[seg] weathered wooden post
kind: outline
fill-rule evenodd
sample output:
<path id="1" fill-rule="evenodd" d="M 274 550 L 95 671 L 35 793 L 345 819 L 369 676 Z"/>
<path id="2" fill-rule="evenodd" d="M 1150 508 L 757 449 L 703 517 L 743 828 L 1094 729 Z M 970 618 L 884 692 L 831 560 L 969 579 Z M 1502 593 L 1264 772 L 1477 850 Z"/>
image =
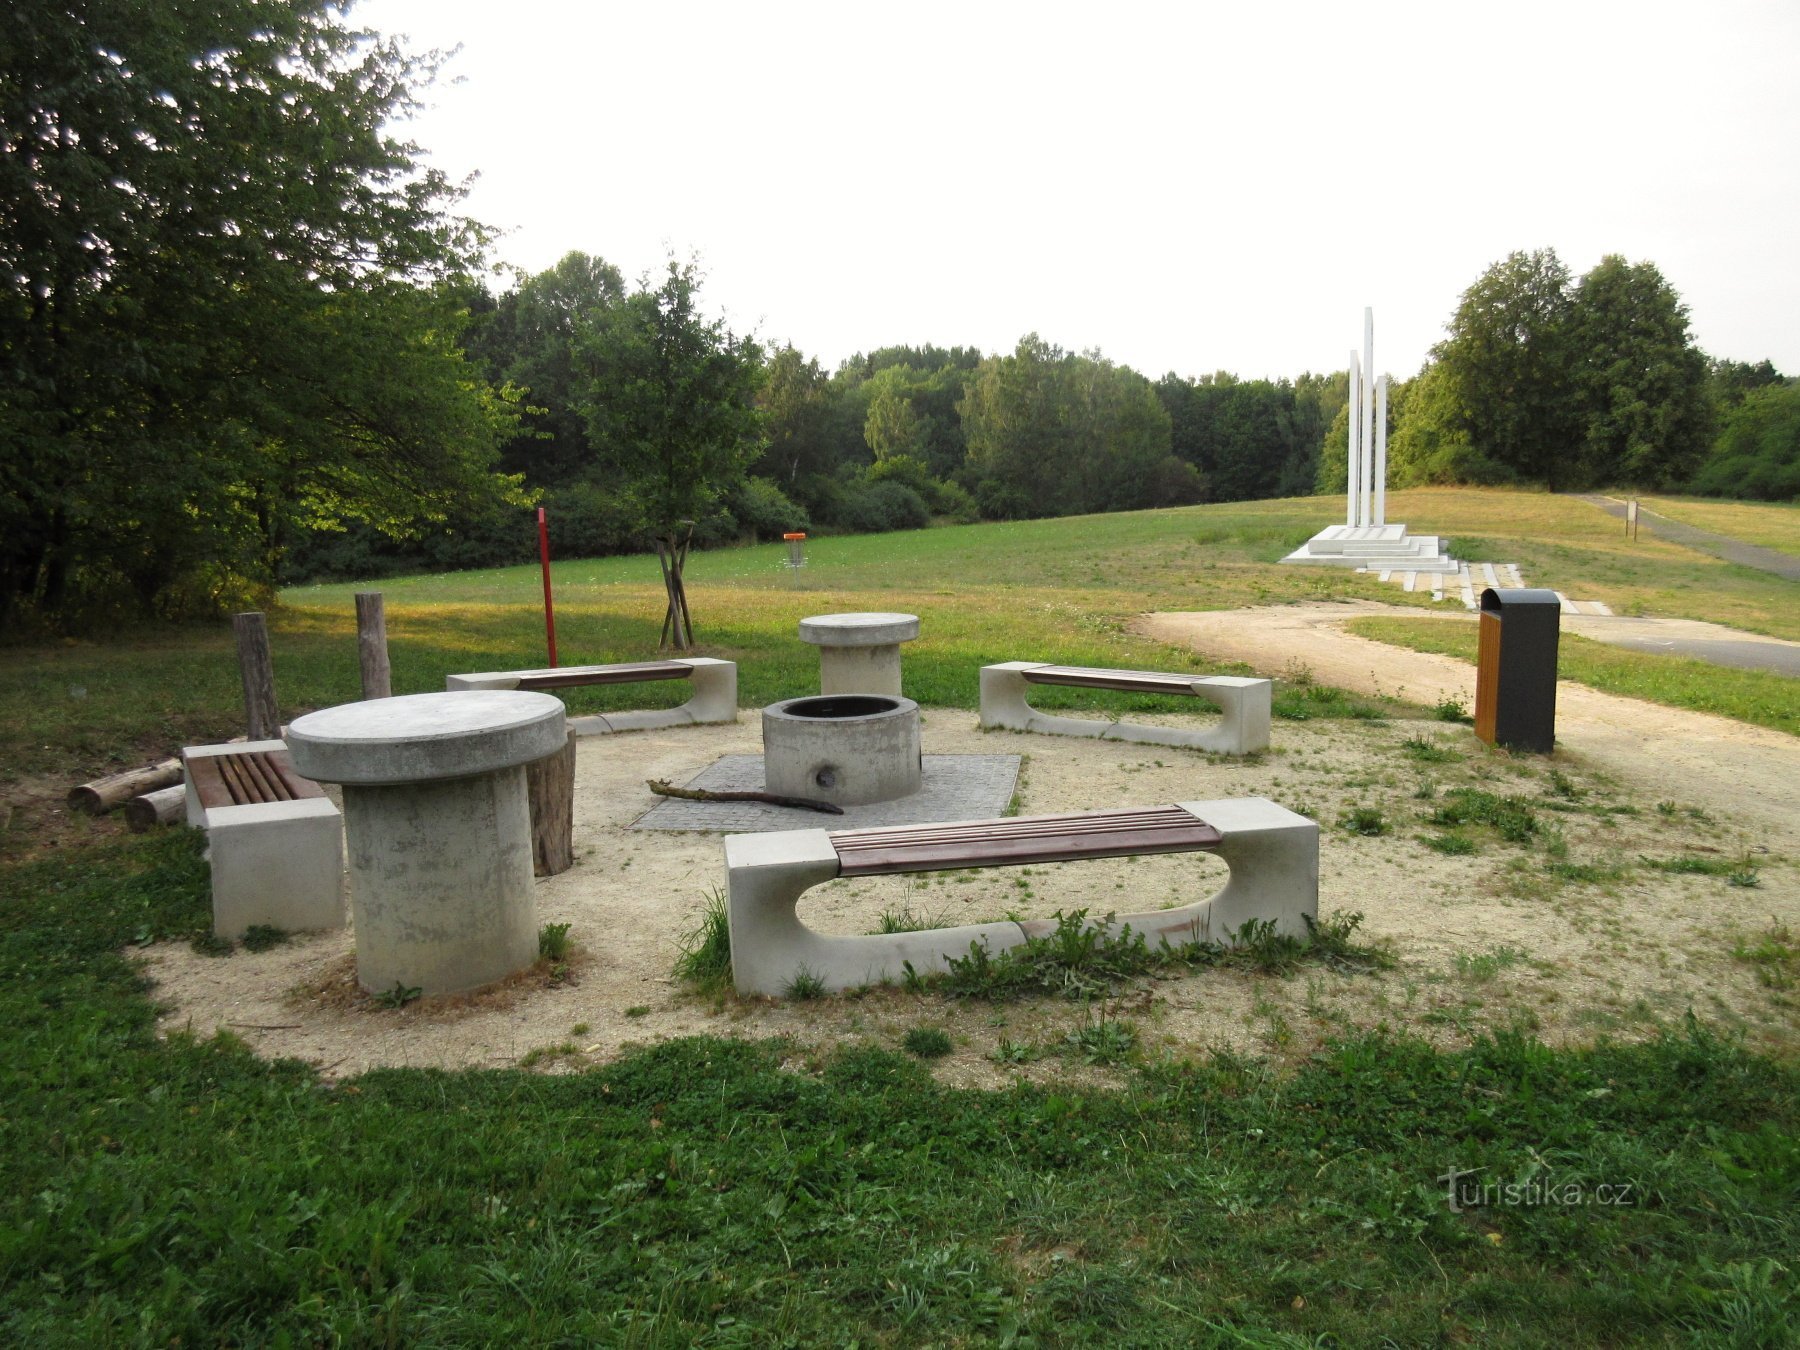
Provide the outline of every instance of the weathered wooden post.
<path id="1" fill-rule="evenodd" d="M 379 592 L 359 592 L 355 595 L 358 635 L 358 650 L 363 700 L 391 698 L 391 670 L 387 646 L 383 595 Z"/>
<path id="2" fill-rule="evenodd" d="M 534 873 L 539 876 L 557 875 L 573 866 L 572 825 L 576 735 L 570 730 L 562 750 L 525 765 L 530 814 Z"/>
<path id="3" fill-rule="evenodd" d="M 280 723 L 275 691 L 271 653 L 264 615 L 259 612 L 244 612 L 233 616 L 246 709 L 248 738 L 253 741 L 273 739 L 280 737 Z"/>

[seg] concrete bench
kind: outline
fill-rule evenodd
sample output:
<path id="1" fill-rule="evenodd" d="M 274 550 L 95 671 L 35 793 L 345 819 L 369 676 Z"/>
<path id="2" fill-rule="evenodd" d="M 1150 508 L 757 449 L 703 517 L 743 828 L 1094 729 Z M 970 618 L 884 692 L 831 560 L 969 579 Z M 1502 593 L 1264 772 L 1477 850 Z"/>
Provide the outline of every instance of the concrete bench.
<path id="1" fill-rule="evenodd" d="M 567 688 L 678 679 L 692 680 L 691 698 L 675 708 L 594 714 L 569 718 L 568 727 L 580 736 L 703 724 L 732 723 L 738 719 L 736 662 L 704 658 L 678 658 L 673 660 L 450 675 L 446 682 L 447 691 L 478 690 L 546 691 Z"/>
<path id="2" fill-rule="evenodd" d="M 187 821 L 207 833 L 215 936 L 236 940 L 252 926 L 263 925 L 290 932 L 337 928 L 345 923 L 343 840 L 340 812 L 317 783 L 296 773 L 283 740 L 268 740 L 183 748 Z"/>
<path id="3" fill-rule="evenodd" d="M 980 725 L 984 727 L 1172 746 L 1232 754 L 1249 754 L 1269 747 L 1273 682 L 1263 679 L 1087 668 L 1031 662 L 1009 662 L 982 667 L 980 678 Z M 1223 716 L 1218 727 L 1205 731 L 1053 716 L 1034 709 L 1026 702 L 1027 687 L 1034 683 L 1110 690 L 1196 696 L 1218 706 Z"/>
<path id="4" fill-rule="evenodd" d="M 1009 921 L 894 934 L 839 936 L 822 935 L 801 922 L 795 910 L 804 891 L 835 878 L 1195 851 L 1215 852 L 1231 868 L 1227 884 L 1213 896 L 1183 907 L 1115 918 L 1113 932 L 1128 926 L 1151 943 L 1197 940 L 1226 943 L 1251 919 L 1272 921 L 1278 932 L 1304 938 L 1318 908 L 1318 828 L 1316 823 L 1264 798 L 1240 798 L 1125 810 L 835 832 L 818 829 L 729 836 L 724 841 L 728 886 L 728 916 L 734 983 L 739 993 L 780 996 L 803 971 L 833 991 L 900 978 L 908 962 L 920 976 L 940 972 L 977 942 L 993 954 L 1054 930 L 1055 920 Z"/>

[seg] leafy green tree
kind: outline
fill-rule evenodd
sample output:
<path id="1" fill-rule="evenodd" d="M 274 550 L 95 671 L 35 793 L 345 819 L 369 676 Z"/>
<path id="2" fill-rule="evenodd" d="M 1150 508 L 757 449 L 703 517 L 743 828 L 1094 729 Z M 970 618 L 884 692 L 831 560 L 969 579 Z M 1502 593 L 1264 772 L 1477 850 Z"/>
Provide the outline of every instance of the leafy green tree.
<path id="1" fill-rule="evenodd" d="M 752 337 L 736 335 L 721 320 L 703 316 L 697 303 L 701 278 L 696 266 L 670 260 L 659 286 L 644 277 L 638 290 L 605 312 L 582 339 L 590 378 L 585 413 L 601 467 L 654 537 L 668 595 L 663 640 L 681 651 L 692 646 L 693 632 L 682 579 L 693 524 L 733 486 L 762 450 L 762 417 L 756 401 L 764 382 L 761 348 Z"/>
<path id="2" fill-rule="evenodd" d="M 587 394 L 587 375 L 579 366 L 578 352 L 584 335 L 625 297 L 625 283 L 617 268 L 599 258 L 578 251 L 569 253 L 550 269 L 526 278 L 503 295 L 469 342 L 470 355 L 484 361 L 490 380 L 517 387 L 527 407 L 520 431 L 502 451 L 502 466 L 524 474 L 533 487 L 561 487 L 584 477 L 594 458 L 580 406 Z"/>
<path id="3" fill-rule="evenodd" d="M 1712 455 L 1695 477 L 1693 489 L 1704 494 L 1778 501 L 1800 501 L 1800 382 L 1790 381 L 1751 388 L 1729 414 Z"/>
<path id="4" fill-rule="evenodd" d="M 986 359 L 972 376 L 959 408 L 978 497 L 986 514 L 1040 516 L 1129 509 L 1157 504 L 1155 491 L 1172 483 L 1192 489 L 1193 476 L 1162 473 L 1169 452 L 1170 422 L 1150 383 L 1134 371 L 1103 360 L 1097 353 L 1069 354 L 1031 334 L 1022 339 L 1012 355 Z"/>
<path id="5" fill-rule="evenodd" d="M 1784 379 L 1772 362 L 1766 359 L 1756 364 L 1721 358 L 1714 360 L 1709 364 L 1709 393 L 1716 411 L 1722 414 L 1738 406 L 1749 392 L 1755 389 L 1782 383 Z"/>
<path id="6" fill-rule="evenodd" d="M 910 457 L 922 462 L 926 453 L 924 443 L 927 431 L 913 405 L 911 397 L 914 371 L 909 366 L 897 365 L 881 369 L 870 381 L 872 391 L 864 427 L 864 438 L 878 463 L 891 457 Z"/>
<path id="7" fill-rule="evenodd" d="M 393 531 L 416 528 L 460 494 L 505 495 L 510 486 L 487 471 L 510 414 L 468 370 L 455 343 L 464 317 L 442 284 L 473 269 L 483 244 L 478 228 L 453 212 L 459 192 L 384 127 L 404 118 L 434 67 L 390 41 L 348 27 L 329 0 L 197 0 L 153 5 L 99 0 L 79 6 L 28 5 L 10 15 L 0 54 L 0 615 L 22 600 L 53 616 L 124 593 L 137 608 L 223 600 L 235 576 L 265 581 L 294 527 L 364 520 Z"/>
<path id="8" fill-rule="evenodd" d="M 1575 291 L 1569 348 L 1577 360 L 1576 385 L 1584 432 L 1582 470 L 1586 481 L 1666 488 L 1686 481 L 1707 452 L 1712 429 L 1706 357 L 1692 344 L 1686 306 L 1652 263 L 1629 264 L 1619 255 L 1609 255 L 1582 277 Z"/>
<path id="9" fill-rule="evenodd" d="M 760 398 L 767 441 L 758 463 L 758 472 L 779 484 L 789 496 L 799 491 L 805 478 L 830 472 L 831 463 L 830 423 L 833 403 L 831 383 L 815 359 L 809 359 L 789 343 L 773 350 L 766 364 L 766 380 Z"/>
<path id="10" fill-rule="evenodd" d="M 1520 477 L 1556 488 L 1580 478 L 1575 452 L 1582 439 L 1577 363 L 1570 346 L 1572 303 L 1569 272 L 1552 249 L 1514 253 L 1489 268 L 1465 293 L 1449 325 L 1449 336 L 1434 349 L 1457 421 L 1481 456 Z"/>
<path id="11" fill-rule="evenodd" d="M 1406 384 L 1402 398 L 1390 398 L 1389 479 L 1393 487 L 1452 484 L 1494 485 L 1515 482 L 1516 474 L 1508 467 L 1486 456 L 1473 442 L 1461 404 L 1442 363 L 1429 363 L 1421 373 Z M 1339 444 L 1347 434 L 1347 413 L 1341 413 L 1332 431 L 1332 444 Z M 1342 490 L 1347 470 L 1346 455 L 1339 454 L 1338 490 Z"/>

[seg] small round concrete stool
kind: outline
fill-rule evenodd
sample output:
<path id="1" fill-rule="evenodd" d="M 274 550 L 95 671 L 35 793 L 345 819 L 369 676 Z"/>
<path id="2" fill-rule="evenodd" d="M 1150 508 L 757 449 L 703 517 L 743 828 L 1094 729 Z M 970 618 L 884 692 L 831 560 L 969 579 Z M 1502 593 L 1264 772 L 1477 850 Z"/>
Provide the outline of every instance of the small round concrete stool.
<path id="1" fill-rule="evenodd" d="M 826 695 L 855 693 L 898 696 L 902 693 L 900 644 L 919 637 L 920 619 L 912 614 L 871 612 L 818 615 L 800 620 L 799 639 L 820 647 L 821 693 Z"/>
<path id="2" fill-rule="evenodd" d="M 534 963 L 539 954 L 525 765 L 563 748 L 566 712 L 559 698 L 536 692 L 471 691 L 413 695 L 341 705 L 297 718 L 286 738 L 295 768 L 305 777 L 342 786 L 359 984 L 370 993 L 384 993 L 397 985 L 429 995 L 455 993 L 499 980 Z"/>

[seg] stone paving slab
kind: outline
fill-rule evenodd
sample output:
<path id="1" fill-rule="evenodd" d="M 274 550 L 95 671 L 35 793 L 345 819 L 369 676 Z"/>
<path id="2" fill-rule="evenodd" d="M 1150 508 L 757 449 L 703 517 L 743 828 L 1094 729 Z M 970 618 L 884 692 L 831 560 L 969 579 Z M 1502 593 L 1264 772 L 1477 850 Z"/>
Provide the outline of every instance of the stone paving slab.
<path id="1" fill-rule="evenodd" d="M 993 818 L 1004 815 L 1016 788 L 1021 759 L 1019 755 L 925 755 L 923 761 L 920 791 L 895 801 L 848 806 L 840 816 L 753 802 L 700 802 L 665 797 L 631 825 L 630 829 L 746 833 L 812 828 L 839 830 Z M 682 786 L 715 791 L 763 790 L 764 784 L 763 755 L 725 755 Z"/>

